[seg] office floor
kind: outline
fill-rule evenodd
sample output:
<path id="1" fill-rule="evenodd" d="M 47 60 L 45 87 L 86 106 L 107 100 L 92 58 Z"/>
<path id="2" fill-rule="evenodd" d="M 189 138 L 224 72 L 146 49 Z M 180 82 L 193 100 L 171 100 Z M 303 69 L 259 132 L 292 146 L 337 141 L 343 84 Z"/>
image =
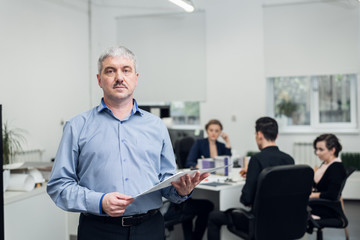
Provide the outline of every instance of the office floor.
<path id="1" fill-rule="evenodd" d="M 348 218 L 349 222 L 348 228 L 350 240 L 360 240 L 360 202 L 359 200 L 353 201 L 355 200 L 345 200 L 344 203 L 345 213 Z M 332 229 L 328 228 L 323 230 L 323 236 L 324 240 L 340 240 L 345 239 L 345 234 L 343 229 Z M 316 238 L 316 233 L 312 233 L 314 234 L 304 236 L 303 240 L 315 240 Z"/>
<path id="2" fill-rule="evenodd" d="M 360 200 L 345 200 L 344 203 L 346 214 L 347 218 L 348 216 L 349 224 L 348 229 L 350 237 L 350 240 L 360 240 Z M 330 229 L 325 229 L 323 230 L 323 234 L 324 240 L 345 240 L 345 236 L 344 231 L 343 229 L 332 229 L 328 228 Z M 300 240 L 316 240 L 316 233 L 312 233 L 311 235 L 307 234 Z M 71 235 L 70 240 L 76 240 L 76 236 L 72 236 Z"/>
<path id="3" fill-rule="evenodd" d="M 360 240 L 360 200 L 344 200 L 344 206 L 346 215 L 349 221 L 348 229 L 350 238 L 350 240 Z M 328 228 L 323 230 L 323 240 L 345 240 L 345 236 L 344 229 L 332 229 Z M 178 234 L 174 234 L 168 239 L 171 240 L 177 239 L 181 239 L 180 234 L 182 237 L 181 227 L 176 225 Z M 306 234 L 299 240 L 316 240 L 316 233 L 310 234 Z M 202 239 L 205 240 L 206 236 Z M 221 240 L 227 240 L 226 238 Z"/>

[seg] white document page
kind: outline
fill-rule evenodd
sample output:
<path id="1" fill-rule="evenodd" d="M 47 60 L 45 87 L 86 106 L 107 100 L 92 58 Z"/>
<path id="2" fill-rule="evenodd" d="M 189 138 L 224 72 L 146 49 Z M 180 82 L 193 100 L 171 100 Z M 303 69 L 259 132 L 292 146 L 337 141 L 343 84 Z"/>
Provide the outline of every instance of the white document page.
<path id="1" fill-rule="evenodd" d="M 133 197 L 135 198 L 161 189 L 166 187 L 171 186 L 171 182 L 179 182 L 181 177 L 187 174 L 191 177 L 194 177 L 197 171 L 201 172 L 200 173 L 200 174 L 207 173 L 205 172 L 211 173 L 224 168 L 229 167 L 233 164 L 228 164 L 230 165 L 226 165 L 219 167 L 208 169 L 194 170 L 183 172 L 179 172 L 161 182 L 153 187 L 142 193 L 135 196 Z"/>

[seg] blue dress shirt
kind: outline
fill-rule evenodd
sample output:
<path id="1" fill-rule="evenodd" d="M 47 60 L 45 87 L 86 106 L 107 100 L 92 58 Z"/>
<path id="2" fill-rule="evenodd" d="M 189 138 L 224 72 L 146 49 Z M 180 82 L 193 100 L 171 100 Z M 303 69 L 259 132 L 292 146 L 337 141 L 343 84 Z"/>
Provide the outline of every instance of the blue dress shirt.
<path id="1" fill-rule="evenodd" d="M 161 119 L 145 111 L 138 108 L 137 103 L 134 98 L 132 112 L 128 117 L 122 120 L 117 118 L 101 99 L 100 105 L 67 121 L 64 127 L 63 134 L 56 156 L 51 175 L 46 190 L 57 206 L 67 211 L 84 212 L 100 215 L 105 215 L 102 211 L 101 204 L 102 198 L 106 193 L 119 192 L 127 195 L 134 196 L 147 190 L 172 175 L 176 173 L 176 165 L 172 147 L 168 132 Z M 136 198 L 134 202 L 127 207 L 124 216 L 144 213 L 151 209 L 156 209 L 162 206 L 162 197 L 168 198 L 171 202 L 180 203 L 188 198 L 179 195 L 173 186 Z"/>

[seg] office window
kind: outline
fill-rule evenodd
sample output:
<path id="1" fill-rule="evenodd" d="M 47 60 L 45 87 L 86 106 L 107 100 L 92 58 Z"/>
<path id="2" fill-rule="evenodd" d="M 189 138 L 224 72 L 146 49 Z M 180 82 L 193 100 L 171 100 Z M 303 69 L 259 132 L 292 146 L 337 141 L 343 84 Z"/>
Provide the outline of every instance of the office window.
<path id="1" fill-rule="evenodd" d="M 328 76 L 320 77 L 318 81 L 319 81 L 318 93 L 319 95 L 319 122 L 322 123 L 351 123 L 351 103 L 356 101 L 351 101 L 351 77 L 347 75 L 338 75 L 336 76 Z"/>
<path id="2" fill-rule="evenodd" d="M 356 129 L 356 111 L 357 107 L 356 90 L 357 78 L 356 74 L 336 74 L 334 75 L 306 76 L 274 77 L 267 78 L 269 86 L 270 97 L 269 106 L 269 111 L 271 115 L 275 116 L 278 120 L 282 130 L 319 129 L 327 128 L 332 129 Z"/>

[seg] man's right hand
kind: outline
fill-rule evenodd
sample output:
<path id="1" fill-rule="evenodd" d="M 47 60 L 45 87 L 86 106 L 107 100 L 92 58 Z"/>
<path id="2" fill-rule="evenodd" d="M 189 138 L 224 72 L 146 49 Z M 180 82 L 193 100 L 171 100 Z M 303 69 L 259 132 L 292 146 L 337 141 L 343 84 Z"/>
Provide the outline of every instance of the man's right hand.
<path id="1" fill-rule="evenodd" d="M 247 169 L 243 168 L 239 173 L 241 176 L 241 177 L 246 178 Z"/>
<path id="2" fill-rule="evenodd" d="M 127 206 L 133 202 L 134 200 L 135 199 L 130 196 L 126 195 L 116 192 L 111 192 L 113 193 L 108 193 L 103 197 L 102 204 L 102 208 L 105 213 L 112 217 L 118 217 L 123 215 L 125 211 Z"/>

